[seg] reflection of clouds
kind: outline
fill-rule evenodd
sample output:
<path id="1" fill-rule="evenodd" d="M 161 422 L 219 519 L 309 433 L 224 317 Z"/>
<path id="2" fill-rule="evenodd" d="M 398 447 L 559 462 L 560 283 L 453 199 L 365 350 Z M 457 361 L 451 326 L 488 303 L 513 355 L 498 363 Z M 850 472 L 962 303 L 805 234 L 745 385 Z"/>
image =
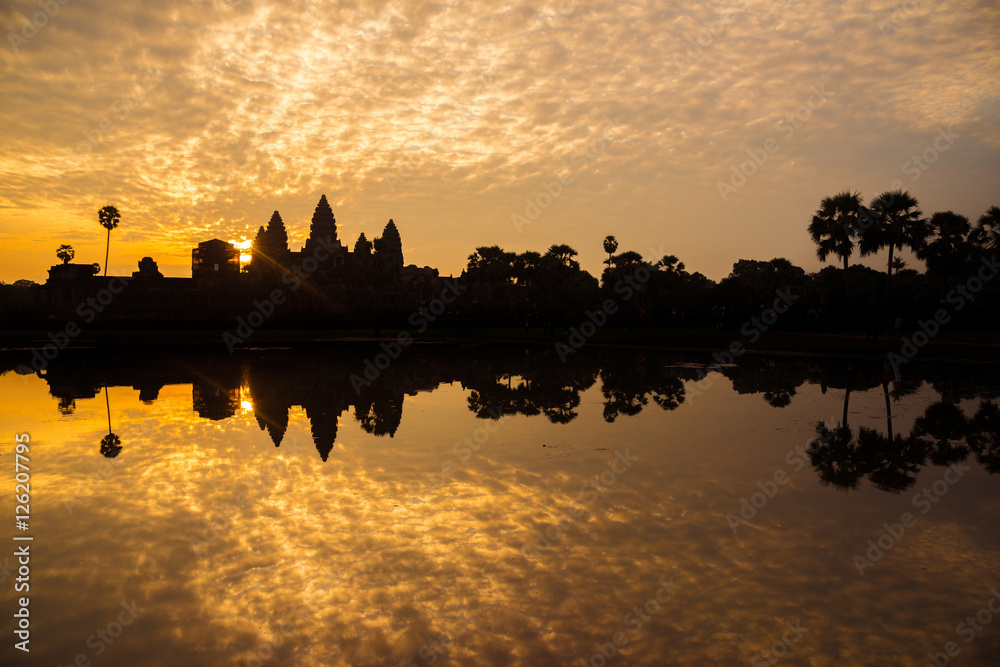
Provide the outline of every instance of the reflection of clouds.
<path id="1" fill-rule="evenodd" d="M 568 425 L 514 415 L 442 490 L 421 488 L 422 474 L 440 464 L 455 438 L 480 426 L 458 386 L 406 397 L 405 418 L 392 440 L 369 436 L 351 419 L 344 420 L 329 462 L 318 460 L 302 410 L 291 410 L 286 440 L 278 450 L 245 414 L 219 421 L 199 420 L 191 410 L 191 387 L 167 385 L 153 404 L 143 406 L 130 389 L 111 390 L 125 449 L 117 468 L 67 517 L 47 490 L 87 475 L 104 417 L 95 400 L 79 400 L 74 429 L 57 450 L 40 449 L 38 492 L 47 548 L 67 553 L 40 568 L 39 616 L 64 633 L 67 653 L 51 656 L 65 663 L 93 630 L 92 618 L 110 620 L 120 602 L 135 599 L 148 611 L 106 654 L 107 664 L 244 664 L 254 650 L 273 644 L 273 665 L 368 665 L 425 663 L 419 650 L 443 632 L 458 637 L 439 653 L 445 664 L 566 664 L 621 627 L 625 613 L 648 598 L 660 577 L 672 578 L 683 590 L 621 650 L 623 664 L 735 664 L 771 644 L 783 621 L 799 618 L 810 631 L 795 648 L 794 659 L 862 664 L 874 653 L 917 657 L 937 626 L 962 618 L 989 575 L 977 568 L 1000 555 L 995 532 L 985 534 L 996 508 L 995 484 L 977 469 L 953 489 L 954 505 L 935 507 L 863 581 L 856 574 L 850 557 L 910 500 L 876 492 L 847 497 L 822 488 L 808 468 L 795 475 L 753 522 L 755 528 L 733 536 L 723 516 L 753 484 L 784 465 L 784 453 L 807 439 L 817 414 L 837 412 L 842 397 L 806 384 L 783 410 L 762 410 L 759 396 L 740 397 L 717 373 L 712 391 L 669 412 L 652 408 L 609 425 L 602 420 L 600 386 L 583 392 L 579 417 Z M 536 528 L 578 498 L 581 484 L 606 467 L 615 447 L 624 441 L 640 459 L 549 552 L 529 563 L 519 553 Z M 224 511 L 231 523 L 197 555 L 187 542 L 192 530 Z M 883 409 L 880 389 L 852 395 L 852 407 L 866 413 Z M 904 397 L 899 420 L 914 420 L 931 396 Z M 967 649 L 984 657 L 997 649 L 997 639 L 985 634 Z M 539 441 L 572 450 L 572 457 L 549 458 Z"/>

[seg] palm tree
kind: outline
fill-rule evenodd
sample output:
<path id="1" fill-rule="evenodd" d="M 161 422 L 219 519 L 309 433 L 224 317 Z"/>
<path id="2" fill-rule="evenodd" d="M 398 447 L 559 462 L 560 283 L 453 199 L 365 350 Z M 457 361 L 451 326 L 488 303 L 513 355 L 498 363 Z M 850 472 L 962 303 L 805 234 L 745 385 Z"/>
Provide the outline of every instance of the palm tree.
<path id="1" fill-rule="evenodd" d="M 929 272 L 936 273 L 946 278 L 951 278 L 961 272 L 972 256 L 972 244 L 969 239 L 972 227 L 968 218 L 950 211 L 934 213 L 929 222 L 929 228 L 934 236 L 933 240 L 918 249 L 917 257 L 925 261 Z"/>
<path id="2" fill-rule="evenodd" d="M 827 197 L 821 200 L 820 207 L 813 216 L 808 228 L 809 233 L 817 248 L 817 256 L 820 261 L 824 261 L 832 254 L 840 258 L 844 266 L 845 295 L 849 300 L 848 271 L 848 261 L 855 248 L 855 239 L 859 236 L 858 213 L 862 206 L 862 198 L 859 192 L 844 191 L 832 197 Z"/>
<path id="3" fill-rule="evenodd" d="M 555 257 L 565 266 L 576 269 L 579 268 L 579 263 L 572 258 L 577 256 L 578 252 L 568 245 L 564 244 L 555 244 L 550 247 L 546 254 Z"/>
<path id="4" fill-rule="evenodd" d="M 929 228 L 916 199 L 907 192 L 899 190 L 882 192 L 871 203 L 871 208 L 875 216 L 874 224 L 862 234 L 860 248 L 862 256 L 873 254 L 884 248 L 888 248 L 887 275 L 883 301 L 887 295 L 893 267 L 894 252 L 906 248 L 916 251 L 921 249 L 929 233 Z"/>
<path id="5" fill-rule="evenodd" d="M 984 251 L 993 251 L 1000 250 L 1000 207 L 996 206 L 992 206 L 978 220 L 975 228 L 970 235 L 970 239 L 974 242 Z"/>
<path id="6" fill-rule="evenodd" d="M 56 254 L 58 259 L 62 260 L 63 264 L 67 264 L 75 257 L 75 252 L 70 245 L 62 244 L 57 250 Z"/>
<path id="7" fill-rule="evenodd" d="M 110 205 L 102 207 L 98 214 L 100 224 L 108 230 L 108 235 L 106 251 L 106 259 L 104 265 L 104 274 L 106 277 L 107 271 L 108 257 L 109 251 L 111 230 L 117 228 L 120 220 L 120 214 L 116 207 Z"/>
<path id="8" fill-rule="evenodd" d="M 611 270 L 613 258 L 613 253 L 618 249 L 618 243 L 616 239 L 613 235 L 609 235 L 604 239 L 603 246 L 606 253 L 608 253 L 609 257 L 607 261 L 608 267 Z"/>

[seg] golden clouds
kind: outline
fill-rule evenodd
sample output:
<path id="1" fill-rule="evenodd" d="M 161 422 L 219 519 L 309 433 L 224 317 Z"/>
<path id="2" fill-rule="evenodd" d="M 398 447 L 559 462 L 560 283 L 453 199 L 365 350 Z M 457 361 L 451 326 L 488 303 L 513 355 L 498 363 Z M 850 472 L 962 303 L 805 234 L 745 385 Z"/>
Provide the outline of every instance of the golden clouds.
<path id="1" fill-rule="evenodd" d="M 318 192 L 330 192 L 340 221 L 353 231 L 390 217 L 414 223 L 407 240 L 427 252 L 414 261 L 457 272 L 472 246 L 490 241 L 518 250 L 566 240 L 577 246 L 586 267 L 599 271 L 600 241 L 612 220 L 624 226 L 623 242 L 639 247 L 669 239 L 689 266 L 718 278 L 734 260 L 662 214 L 665 208 L 735 239 L 757 258 L 785 255 L 808 267 L 813 255 L 802 225 L 818 198 L 848 181 L 866 192 L 892 180 L 920 137 L 944 123 L 969 128 L 967 155 L 937 166 L 929 210 L 939 189 L 957 191 L 940 209 L 968 205 L 975 216 L 989 204 L 965 175 L 972 165 L 996 159 L 997 8 L 970 0 L 939 8 L 925 5 L 903 12 L 893 3 L 769 3 L 729 1 L 687 6 L 578 2 L 443 5 L 412 2 L 309 3 L 213 2 L 188 4 L 69 3 L 17 53 L 3 51 L 0 82 L 10 103 L 0 110 L 0 131 L 11 149 L 1 166 L 1 232 L 19 237 L 25 217 L 57 236 L 79 230 L 108 199 L 122 204 L 122 256 L 175 253 L 180 259 L 199 240 L 252 233 L 276 207 L 283 211 L 293 237 L 303 236 Z M 761 236 L 733 223 L 736 208 L 716 199 L 713 185 L 748 148 L 760 143 L 776 121 L 797 107 L 811 86 L 825 84 L 838 96 L 740 197 L 739 207 L 776 230 Z M 510 225 L 510 216 L 541 182 L 573 168 L 570 157 L 601 131 L 606 118 L 618 118 L 629 143 L 617 146 L 578 178 L 575 190 L 523 236 Z M 40 276 L 49 252 L 38 251 L 27 259 L 11 257 L 19 275 Z M 17 27 L 36 5 L 19 1 L 3 17 Z M 792 181 L 803 200 L 775 196 Z M 454 227 L 455 219 L 471 222 L 477 235 Z M 161 78 L 153 88 L 144 84 L 149 71 Z M 167 272 L 186 275 L 181 259 Z"/>

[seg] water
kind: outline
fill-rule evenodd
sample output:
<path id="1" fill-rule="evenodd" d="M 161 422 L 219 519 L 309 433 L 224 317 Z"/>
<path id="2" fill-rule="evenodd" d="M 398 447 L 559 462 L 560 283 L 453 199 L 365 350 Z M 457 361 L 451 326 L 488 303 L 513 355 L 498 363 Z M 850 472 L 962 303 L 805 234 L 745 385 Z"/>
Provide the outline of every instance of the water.
<path id="1" fill-rule="evenodd" d="M 924 665 L 930 653 L 955 665 L 994 665 L 1000 655 L 1000 626 L 986 606 L 1000 587 L 1000 458 L 995 411 L 1000 388 L 994 368 L 907 366 L 899 379 L 877 362 L 745 356 L 739 366 L 706 368 L 708 355 L 582 349 L 563 364 L 549 347 L 413 346 L 387 365 L 377 346 L 344 344 L 221 355 L 199 351 L 66 351 L 39 376 L 8 372 L 0 378 L 7 507 L 12 511 L 14 434 L 30 433 L 30 530 L 7 529 L 8 537 L 30 535 L 30 655 L 16 650 L 10 631 L 0 651 L 3 664 L 180 665 L 668 665 L 673 664 Z M 5 548 L 4 616 L 17 609 L 12 539 Z M 832 428 L 815 448 L 819 421 Z M 845 415 L 845 399 L 850 437 L 835 428 Z M 25 359 L 0 359 L 8 369 Z"/>

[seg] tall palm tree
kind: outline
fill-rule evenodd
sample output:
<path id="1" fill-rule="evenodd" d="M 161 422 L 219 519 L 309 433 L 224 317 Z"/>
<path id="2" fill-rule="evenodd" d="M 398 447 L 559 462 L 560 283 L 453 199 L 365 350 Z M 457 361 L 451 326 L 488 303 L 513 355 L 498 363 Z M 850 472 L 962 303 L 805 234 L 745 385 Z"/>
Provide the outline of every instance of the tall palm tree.
<path id="1" fill-rule="evenodd" d="M 972 229 L 969 219 L 965 216 L 948 211 L 934 213 L 929 222 L 929 226 L 933 239 L 921 247 L 917 253 L 917 257 L 925 261 L 929 272 L 935 273 L 949 279 L 961 272 L 972 256 L 972 244 L 969 239 Z"/>
<path id="2" fill-rule="evenodd" d="M 861 195 L 857 192 L 844 191 L 832 197 L 827 197 L 821 200 L 820 207 L 813 216 L 808 228 L 811 238 L 817 246 L 817 256 L 820 261 L 826 261 L 828 256 L 835 255 L 842 260 L 844 268 L 845 294 L 849 300 L 848 261 L 855 248 L 855 239 L 859 237 L 858 213 L 862 205 Z"/>
<path id="3" fill-rule="evenodd" d="M 613 255 L 616 251 L 618 247 L 618 243 L 616 239 L 613 235 L 609 235 L 604 239 L 603 246 L 606 253 L 608 253 L 609 257 L 606 263 L 608 264 L 608 268 L 611 269 L 613 260 Z"/>
<path id="4" fill-rule="evenodd" d="M 883 301 L 887 295 L 893 267 L 894 252 L 907 248 L 916 251 L 921 249 L 930 232 L 927 221 L 922 216 L 922 212 L 916 199 L 906 191 L 896 190 L 883 192 L 871 201 L 871 208 L 875 217 L 874 223 L 863 234 L 859 243 L 862 256 L 873 254 L 884 248 L 888 249 L 887 274 Z"/>
<path id="5" fill-rule="evenodd" d="M 106 277 L 109 252 L 111 230 L 117 228 L 120 220 L 120 214 L 116 207 L 109 205 L 103 207 L 98 214 L 99 221 L 102 226 L 108 230 L 108 235 L 106 251 L 106 259 L 104 265 L 104 274 Z"/>
<path id="6" fill-rule="evenodd" d="M 970 239 L 984 251 L 993 251 L 1000 250 L 1000 207 L 996 206 L 991 206 L 978 220 L 975 228 L 970 235 Z"/>

